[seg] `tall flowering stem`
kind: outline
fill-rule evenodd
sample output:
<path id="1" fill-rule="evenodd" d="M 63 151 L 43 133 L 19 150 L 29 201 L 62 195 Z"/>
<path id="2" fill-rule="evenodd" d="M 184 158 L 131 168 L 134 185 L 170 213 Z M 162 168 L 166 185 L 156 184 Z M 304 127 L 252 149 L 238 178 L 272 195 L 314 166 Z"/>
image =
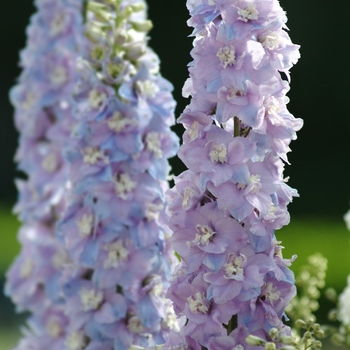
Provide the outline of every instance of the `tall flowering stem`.
<path id="1" fill-rule="evenodd" d="M 193 27 L 194 47 L 191 53 L 193 60 L 189 65 L 190 76 L 182 90 L 185 97 L 191 96 L 191 101 L 179 119 L 186 129 L 178 155 L 189 169 L 175 179 L 175 187 L 167 192 L 168 207 L 173 246 L 181 258 L 181 264 L 174 275 L 167 296 L 173 301 L 176 314 L 187 319 L 186 325 L 178 332 L 173 332 L 165 345 L 165 349 L 253 349 L 256 345 L 271 349 L 279 347 L 290 334 L 290 329 L 282 323 L 283 311 L 295 294 L 294 275 L 288 267 L 292 260 L 283 260 L 280 243 L 275 236 L 276 230 L 289 223 L 288 205 L 298 193 L 288 186 L 283 176 L 284 162 L 288 163 L 287 154 L 291 140 L 296 139 L 296 133 L 302 126 L 302 121 L 293 117 L 286 108 L 289 85 L 289 70 L 299 57 L 298 46 L 291 43 L 287 31 L 285 14 L 277 0 L 189 0 L 187 4 L 191 17 L 188 24 Z M 248 345 L 245 340 L 249 334 L 259 338 L 249 338 Z"/>
<path id="2" fill-rule="evenodd" d="M 79 82 L 73 91 L 73 112 L 76 123 L 64 151 L 65 160 L 69 163 L 70 181 L 69 206 L 58 226 L 57 234 L 62 238 L 72 260 L 72 264 L 66 267 L 61 282 L 63 287 L 70 332 L 64 345 L 70 350 L 91 349 L 111 349 L 126 350 L 132 347 L 142 346 L 150 349 L 164 342 L 168 332 L 178 326 L 170 303 L 165 296 L 174 256 L 168 244 L 169 231 L 164 206 L 169 167 L 167 158 L 174 156 L 178 148 L 178 139 L 170 129 L 174 121 L 174 101 L 171 94 L 172 85 L 159 75 L 159 59 L 147 45 L 147 33 L 152 26 L 146 15 L 146 3 L 141 0 L 105 0 L 97 2 L 86 1 L 85 39 L 81 48 L 82 56 L 78 62 Z"/>
<path id="3" fill-rule="evenodd" d="M 27 47 L 22 51 L 20 64 L 23 70 L 17 84 L 11 91 L 10 96 L 15 109 L 15 121 L 20 137 L 16 158 L 20 170 L 27 174 L 27 180 L 17 180 L 19 199 L 15 209 L 23 223 L 19 233 L 19 239 L 22 246 L 21 252 L 7 273 L 6 294 L 10 296 L 19 311 L 29 311 L 31 315 L 28 320 L 28 326 L 22 339 L 16 349 L 48 349 L 59 350 L 63 349 L 66 331 L 67 317 L 64 312 L 65 303 L 59 281 L 65 264 L 70 260 L 63 244 L 55 236 L 55 225 L 66 205 L 65 197 L 68 168 L 63 159 L 61 152 L 72 126 L 70 107 L 71 91 L 77 79 L 75 69 L 78 41 L 82 32 L 81 9 L 82 0 L 36 0 L 37 12 L 33 16 L 27 31 L 28 36 Z"/>

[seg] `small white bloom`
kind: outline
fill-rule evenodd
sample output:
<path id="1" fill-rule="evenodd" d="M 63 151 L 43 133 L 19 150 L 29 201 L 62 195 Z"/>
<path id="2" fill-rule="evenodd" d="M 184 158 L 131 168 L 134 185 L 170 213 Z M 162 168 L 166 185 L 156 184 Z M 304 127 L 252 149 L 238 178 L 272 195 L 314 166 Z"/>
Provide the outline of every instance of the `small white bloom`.
<path id="1" fill-rule="evenodd" d="M 85 237 L 89 236 L 92 232 L 92 230 L 94 223 L 94 219 L 93 215 L 89 214 L 84 214 L 81 220 L 77 222 L 77 225 L 79 229 L 80 236 Z"/>
<path id="2" fill-rule="evenodd" d="M 84 155 L 83 160 L 85 164 L 93 165 L 97 163 L 98 161 L 102 160 L 106 163 L 108 163 L 108 158 L 104 153 L 104 152 L 97 149 L 98 148 L 90 147 L 86 147 L 83 152 L 84 152 Z"/>
<path id="3" fill-rule="evenodd" d="M 243 264 L 245 263 L 247 259 L 246 259 L 245 255 L 242 254 L 238 255 L 234 254 L 230 254 L 228 258 L 228 262 L 224 264 L 225 273 L 224 278 L 227 279 L 235 279 L 239 276 L 243 276 L 244 272 Z"/>
<path id="4" fill-rule="evenodd" d="M 57 157 L 56 154 L 52 153 L 46 155 L 42 161 L 41 166 L 42 164 L 43 169 L 47 171 L 52 173 L 53 172 L 57 169 L 58 163 Z"/>
<path id="5" fill-rule="evenodd" d="M 203 245 L 201 246 L 207 245 L 209 244 L 216 232 L 215 232 L 207 225 L 199 225 L 199 223 L 196 227 L 196 231 L 197 231 L 195 238 L 193 241 L 194 244 L 199 245 Z"/>
<path id="6" fill-rule="evenodd" d="M 248 22 L 250 20 L 256 20 L 258 19 L 258 15 L 259 13 L 255 6 L 253 4 L 249 4 L 246 9 L 237 8 L 237 11 L 239 15 L 238 19 L 244 22 Z"/>
<path id="7" fill-rule="evenodd" d="M 137 187 L 137 183 L 131 179 L 129 175 L 126 173 L 116 174 L 116 179 L 114 183 L 115 191 L 118 197 L 125 200 L 126 199 L 126 195 Z"/>
<path id="8" fill-rule="evenodd" d="M 96 109 L 101 107 L 107 98 L 107 94 L 96 89 L 92 89 L 89 93 L 88 100 L 91 107 Z"/>
<path id="9" fill-rule="evenodd" d="M 215 144 L 212 148 L 209 154 L 211 162 L 215 163 L 216 162 L 224 163 L 227 162 L 227 150 L 225 145 L 223 144 Z"/>
<path id="10" fill-rule="evenodd" d="M 55 67 L 51 73 L 50 72 L 49 79 L 51 84 L 56 86 L 60 86 L 67 82 L 68 78 L 67 72 L 66 72 L 65 68 L 61 66 L 56 66 L 58 67 Z"/>
<path id="11" fill-rule="evenodd" d="M 80 332 L 72 332 L 67 338 L 65 342 L 65 344 L 69 350 L 84 350 L 86 345 L 86 343 L 84 335 Z"/>
<path id="12" fill-rule="evenodd" d="M 338 310 L 339 308 L 338 317 L 339 321 L 345 326 L 350 324 L 350 274 L 347 279 L 347 286 L 339 296 L 339 301 Z"/>
<path id="13" fill-rule="evenodd" d="M 134 119 L 129 119 L 123 116 L 120 112 L 116 111 L 115 110 L 112 117 L 108 121 L 108 128 L 118 133 L 124 131 L 126 127 L 131 126 L 137 125 L 137 121 Z"/>
<path id="14" fill-rule="evenodd" d="M 144 331 L 144 327 L 142 324 L 140 319 L 136 316 L 133 316 L 129 318 L 127 326 L 130 331 L 131 332 L 135 334 L 139 334 L 143 332 Z"/>
<path id="15" fill-rule="evenodd" d="M 161 158 L 163 155 L 163 153 L 161 147 L 160 134 L 156 132 L 149 132 L 146 137 L 146 145 L 147 149 L 149 152 L 153 152 L 155 157 L 157 158 Z"/>
<path id="16" fill-rule="evenodd" d="M 267 35 L 260 38 L 259 39 L 259 40 L 263 46 L 265 48 L 269 50 L 273 50 L 277 49 L 280 45 L 280 42 L 278 33 L 276 32 L 269 31 Z"/>
<path id="17" fill-rule="evenodd" d="M 63 32 L 65 29 L 67 25 L 67 16 L 63 13 L 61 13 L 59 12 L 55 14 L 51 22 L 50 21 L 49 34 L 52 37 L 57 35 Z"/>
<path id="18" fill-rule="evenodd" d="M 236 62 L 235 51 L 234 47 L 232 45 L 230 46 L 221 47 L 218 51 L 216 55 L 219 59 L 224 68 L 225 68 L 226 70 L 227 66 L 233 65 Z"/>
<path id="19" fill-rule="evenodd" d="M 89 311 L 96 310 L 100 305 L 103 299 L 103 293 L 99 291 L 95 291 L 94 289 L 90 289 L 82 288 L 79 292 L 81 302 L 83 311 Z"/>
<path id="20" fill-rule="evenodd" d="M 139 94 L 143 97 L 146 98 L 150 98 L 150 99 L 154 98 L 159 91 L 159 87 L 154 82 L 150 80 L 147 80 L 141 81 L 140 80 L 136 82 L 136 89 Z"/>
<path id="21" fill-rule="evenodd" d="M 194 313 L 199 314 L 197 313 L 207 314 L 209 310 L 208 306 L 206 305 L 207 303 L 202 293 L 198 292 L 195 295 L 188 298 L 187 299 L 187 300 L 189 303 L 190 310 Z"/>
<path id="22" fill-rule="evenodd" d="M 145 214 L 145 216 L 149 221 L 153 220 L 157 220 L 159 217 L 160 212 L 163 208 L 163 206 L 162 204 L 146 203 Z"/>
<path id="23" fill-rule="evenodd" d="M 114 242 L 106 245 L 104 249 L 108 252 L 107 258 L 104 262 L 104 267 L 105 269 L 118 267 L 120 263 L 126 261 L 127 258 L 129 254 L 129 251 L 123 246 L 123 242 L 121 239 Z"/>
<path id="24" fill-rule="evenodd" d="M 63 330 L 60 324 L 56 318 L 52 317 L 48 320 L 48 321 L 45 328 L 46 328 L 47 333 L 53 338 L 56 338 L 62 334 Z"/>

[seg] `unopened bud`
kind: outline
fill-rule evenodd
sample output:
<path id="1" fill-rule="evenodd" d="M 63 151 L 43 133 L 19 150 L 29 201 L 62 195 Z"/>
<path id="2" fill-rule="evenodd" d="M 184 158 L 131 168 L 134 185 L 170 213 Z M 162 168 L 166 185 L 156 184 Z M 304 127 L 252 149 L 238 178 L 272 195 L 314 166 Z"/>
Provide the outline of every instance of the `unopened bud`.
<path id="1" fill-rule="evenodd" d="M 306 322 L 300 319 L 297 319 L 295 323 L 296 327 L 301 328 L 307 328 L 307 326 Z"/>
<path id="2" fill-rule="evenodd" d="M 337 293 L 335 289 L 333 288 L 327 288 L 325 292 L 326 297 L 331 301 L 334 302 L 336 302 L 337 298 Z"/>
<path id="3" fill-rule="evenodd" d="M 266 341 L 259 337 L 253 335 L 249 335 L 245 340 L 247 343 L 248 344 L 254 346 L 260 346 L 265 344 L 266 342 Z"/>
<path id="4" fill-rule="evenodd" d="M 271 328 L 269 332 L 270 337 L 273 339 L 275 339 L 277 337 L 278 333 L 278 329 L 276 328 Z"/>
<path id="5" fill-rule="evenodd" d="M 279 338 L 279 339 L 283 344 L 290 345 L 294 343 L 295 343 L 295 339 L 291 336 L 283 336 Z"/>
<path id="6" fill-rule="evenodd" d="M 332 339 L 332 342 L 337 345 L 343 345 L 345 340 L 344 336 L 338 333 L 336 334 L 334 334 L 331 339 Z"/>
<path id="7" fill-rule="evenodd" d="M 311 346 L 313 347 L 311 348 L 321 349 L 322 347 L 322 342 L 318 340 L 314 340 L 316 341 L 313 341 Z"/>
<path id="8" fill-rule="evenodd" d="M 328 314 L 328 316 L 329 320 L 334 321 L 336 321 L 338 318 L 338 313 L 336 309 L 332 309 Z"/>
<path id="9" fill-rule="evenodd" d="M 144 3 L 141 2 L 136 4 L 130 5 L 131 9 L 132 7 L 133 12 L 139 12 L 145 10 L 146 7 Z"/>
<path id="10" fill-rule="evenodd" d="M 311 332 L 307 331 L 306 331 L 303 336 L 304 339 L 308 340 L 312 338 L 312 336 Z"/>
<path id="11" fill-rule="evenodd" d="M 321 329 L 316 331 L 315 329 L 315 335 L 319 338 L 324 338 L 325 336 L 325 332 Z"/>
<path id="12" fill-rule="evenodd" d="M 265 343 L 264 349 L 267 350 L 276 350 L 276 346 L 275 343 L 271 342 L 266 342 L 268 343 Z"/>
<path id="13" fill-rule="evenodd" d="M 153 25 L 151 21 L 149 20 L 144 20 L 146 21 L 138 22 L 130 22 L 133 28 L 134 29 L 139 32 L 145 32 L 145 33 L 150 31 L 153 27 Z"/>

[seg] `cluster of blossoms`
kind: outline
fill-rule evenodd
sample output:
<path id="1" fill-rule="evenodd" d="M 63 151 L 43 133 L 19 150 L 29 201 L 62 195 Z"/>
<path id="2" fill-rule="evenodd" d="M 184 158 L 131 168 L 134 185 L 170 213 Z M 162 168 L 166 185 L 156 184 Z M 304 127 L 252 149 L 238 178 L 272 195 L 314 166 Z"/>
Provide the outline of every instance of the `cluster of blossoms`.
<path id="1" fill-rule="evenodd" d="M 29 328 L 16 349 L 62 349 L 64 336 L 66 331 L 67 318 L 64 312 L 64 300 L 59 281 L 65 264 L 70 260 L 62 243 L 54 237 L 56 224 L 66 206 L 65 190 L 68 168 L 63 159 L 61 150 L 70 133 L 72 125 L 69 105 L 70 93 L 77 78 L 75 66 L 79 36 L 82 32 L 81 9 L 81 0 L 36 0 L 38 11 L 32 18 L 28 31 L 28 46 L 21 54 L 21 66 L 23 70 L 18 83 L 11 91 L 11 100 L 15 107 L 15 122 L 20 135 L 19 147 L 16 156 L 20 170 L 27 174 L 27 180 L 18 180 L 19 199 L 16 209 L 23 223 L 19 234 L 22 250 L 7 274 L 6 293 L 11 296 L 19 311 L 28 311 L 32 314 L 28 321 Z"/>
<path id="2" fill-rule="evenodd" d="M 58 225 L 57 234 L 62 240 L 73 262 L 65 268 L 61 281 L 66 305 L 65 312 L 69 319 L 69 333 L 64 346 L 69 350 L 94 349 L 111 349 L 126 350 L 133 346 L 141 346 L 150 349 L 164 342 L 169 331 L 177 327 L 177 321 L 169 300 L 164 299 L 175 258 L 167 239 L 170 233 L 167 223 L 164 192 L 168 189 L 167 177 L 170 169 L 167 159 L 175 155 L 178 148 L 178 137 L 169 129 L 174 121 L 174 101 L 171 94 L 172 85 L 160 76 L 158 58 L 147 46 L 147 33 L 152 25 L 146 18 L 146 3 L 141 0 L 104 0 L 98 2 L 86 1 L 85 39 L 80 48 L 81 55 L 77 65 L 79 80 L 72 94 L 72 112 L 76 122 L 64 149 L 64 157 L 69 165 L 69 205 Z"/>
<path id="3" fill-rule="evenodd" d="M 286 30 L 286 17 L 277 0 L 188 0 L 188 6 L 191 16 L 188 24 L 194 28 L 194 47 L 191 53 L 193 60 L 189 66 L 190 77 L 183 88 L 183 94 L 193 98 L 179 119 L 186 129 L 178 155 L 189 169 L 175 179 L 175 187 L 167 192 L 168 207 L 173 246 L 182 260 L 175 273 L 167 295 L 173 302 L 176 315 L 186 317 L 187 322 L 180 332 L 172 332 L 164 349 L 193 349 L 224 350 L 254 349 L 253 345 L 244 341 L 249 333 L 264 340 L 255 344 L 270 349 L 282 347 L 280 340 L 290 335 L 290 329 L 283 324 L 284 309 L 295 294 L 294 276 L 288 267 L 292 261 L 282 258 L 280 242 L 276 240 L 275 231 L 290 222 L 287 206 L 298 193 L 289 187 L 283 177 L 284 162 L 288 162 L 289 143 L 296 138 L 296 133 L 302 126 L 302 121 L 293 117 L 286 108 L 289 76 L 289 70 L 299 57 L 298 46 L 292 44 Z"/>

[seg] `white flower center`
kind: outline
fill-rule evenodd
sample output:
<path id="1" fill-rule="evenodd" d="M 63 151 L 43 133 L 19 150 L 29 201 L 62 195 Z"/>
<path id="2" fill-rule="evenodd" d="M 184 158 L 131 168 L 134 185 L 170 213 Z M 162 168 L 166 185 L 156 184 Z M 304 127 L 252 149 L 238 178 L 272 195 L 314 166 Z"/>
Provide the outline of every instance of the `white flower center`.
<path id="1" fill-rule="evenodd" d="M 234 279 L 238 276 L 242 276 L 244 274 L 244 270 L 243 265 L 246 261 L 246 257 L 242 254 L 241 253 L 238 257 L 236 254 L 230 254 L 228 258 L 228 262 L 224 264 L 225 273 L 224 278 L 227 279 Z"/>
<path id="2" fill-rule="evenodd" d="M 211 162 L 215 163 L 216 162 L 224 163 L 227 162 L 227 150 L 225 145 L 223 144 L 215 144 L 212 148 L 209 154 Z"/>
<path id="3" fill-rule="evenodd" d="M 117 79 L 120 74 L 122 71 L 124 67 L 122 63 L 117 64 L 111 62 L 107 64 L 106 69 L 108 73 L 113 79 Z"/>
<path id="4" fill-rule="evenodd" d="M 265 288 L 263 293 L 262 296 L 264 296 L 269 300 L 272 305 L 275 301 L 280 299 L 280 294 L 282 294 L 278 290 L 277 286 L 273 286 L 272 282 L 267 282 L 269 283 L 265 284 Z"/>
<path id="5" fill-rule="evenodd" d="M 104 267 L 105 269 L 118 267 L 120 263 L 126 260 L 129 254 L 129 252 L 123 245 L 122 239 L 117 241 L 106 245 L 104 248 L 108 253 L 107 258 L 104 262 Z"/>
<path id="6" fill-rule="evenodd" d="M 84 156 L 83 160 L 85 164 L 93 165 L 97 163 L 98 161 L 103 160 L 106 162 L 107 162 L 107 158 L 104 154 L 103 151 L 98 150 L 97 148 L 91 147 L 86 147 L 84 150 Z"/>
<path id="7" fill-rule="evenodd" d="M 161 144 L 160 137 L 159 133 L 155 132 L 149 132 L 146 137 L 146 141 L 147 149 L 149 152 L 153 152 L 156 158 L 160 158 L 164 155 L 163 154 L 161 147 Z"/>
<path id="8" fill-rule="evenodd" d="M 195 238 L 193 241 L 194 244 L 199 245 L 203 245 L 201 246 L 207 245 L 209 244 L 216 232 L 215 232 L 207 225 L 197 225 L 196 228 L 197 233 L 196 234 Z"/>
<path id="9" fill-rule="evenodd" d="M 57 35 L 63 32 L 65 28 L 67 23 L 67 19 L 64 13 L 56 13 L 50 24 L 49 33 L 50 36 L 52 37 Z"/>
<path id="10" fill-rule="evenodd" d="M 32 92 L 27 92 L 24 100 L 22 104 L 23 109 L 28 110 L 30 110 L 34 105 L 36 101 L 37 96 Z"/>
<path id="11" fill-rule="evenodd" d="M 116 111 L 112 114 L 114 115 L 108 121 L 108 127 L 112 130 L 118 133 L 124 131 L 126 127 L 136 125 L 137 123 L 135 119 L 128 119 L 123 116 L 120 112 Z"/>
<path id="12" fill-rule="evenodd" d="M 97 292 L 93 289 L 88 289 L 82 288 L 79 292 L 80 297 L 83 311 L 87 311 L 96 310 L 99 306 L 101 303 L 103 299 L 103 293 L 99 291 Z"/>
<path id="13" fill-rule="evenodd" d="M 258 19 L 258 15 L 259 13 L 256 8 L 253 4 L 249 4 L 246 9 L 237 8 L 239 16 L 238 19 L 244 22 L 248 22 L 250 20 L 256 20 Z"/>
<path id="14" fill-rule="evenodd" d="M 189 303 L 190 310 L 194 313 L 199 314 L 197 313 L 207 314 L 209 310 L 208 306 L 206 305 L 207 303 L 202 293 L 198 292 L 195 295 L 188 298 L 187 299 L 187 300 Z"/>
<path id="15" fill-rule="evenodd" d="M 160 212 L 163 208 L 163 206 L 162 204 L 158 204 L 148 203 L 150 204 L 146 204 L 145 215 L 145 216 L 147 219 L 148 220 L 157 220 L 159 217 Z"/>
<path id="16" fill-rule="evenodd" d="M 137 91 L 142 97 L 147 98 L 154 98 L 159 91 L 159 88 L 153 81 L 149 80 L 146 80 L 142 81 L 137 81 L 136 84 L 136 89 Z"/>
<path id="17" fill-rule="evenodd" d="M 69 350 L 81 350 L 85 349 L 86 344 L 84 335 L 80 332 L 74 332 L 68 336 L 65 342 L 65 344 Z"/>
<path id="18" fill-rule="evenodd" d="M 104 48 L 101 46 L 96 46 L 90 51 L 90 55 L 92 59 L 97 60 L 102 60 L 104 59 L 106 54 Z M 107 68 L 108 70 L 108 65 Z"/>
<path id="19" fill-rule="evenodd" d="M 30 276 L 30 275 L 34 269 L 34 265 L 33 261 L 29 258 L 26 258 L 22 263 L 20 269 L 20 275 L 22 278 L 26 278 Z"/>
<path id="20" fill-rule="evenodd" d="M 89 236 L 91 234 L 94 223 L 94 219 L 93 215 L 89 214 L 84 214 L 81 220 L 77 222 L 77 225 L 79 229 L 80 236 L 85 237 Z"/>
<path id="21" fill-rule="evenodd" d="M 198 124 L 200 124 L 196 121 L 194 121 L 191 125 L 189 129 L 188 133 L 190 137 L 191 142 L 192 141 L 196 138 L 197 138 L 198 132 Z"/>
<path id="22" fill-rule="evenodd" d="M 263 46 L 265 48 L 269 50 L 273 50 L 277 49 L 280 45 L 279 36 L 277 32 L 275 32 L 269 31 L 268 34 L 260 39 L 259 40 Z"/>
<path id="23" fill-rule="evenodd" d="M 235 50 L 233 46 L 232 45 L 230 46 L 221 47 L 216 55 L 219 59 L 224 68 L 226 69 L 227 66 L 232 65 L 236 62 L 235 54 Z"/>
<path id="24" fill-rule="evenodd" d="M 59 322 L 55 318 L 51 317 L 48 321 L 46 328 L 47 333 L 53 338 L 57 338 L 62 332 L 62 328 Z"/>
<path id="25" fill-rule="evenodd" d="M 92 89 L 89 93 L 88 100 L 91 107 L 96 109 L 101 107 L 103 105 L 107 98 L 107 94 L 96 89 Z"/>
<path id="26" fill-rule="evenodd" d="M 266 113 L 269 114 L 275 115 L 279 112 L 280 106 L 279 100 L 274 97 L 275 96 L 271 96 L 267 98 L 266 98 L 264 102 L 264 105 L 266 109 Z"/>
<path id="27" fill-rule="evenodd" d="M 126 199 L 126 195 L 136 188 L 137 187 L 137 183 L 135 181 L 131 180 L 130 176 L 126 173 L 121 173 L 123 174 L 118 174 L 116 175 L 116 179 L 114 183 L 115 189 L 117 196 L 124 200 Z"/>
<path id="28" fill-rule="evenodd" d="M 41 164 L 44 170 L 45 170 L 48 172 L 54 172 L 57 168 L 58 165 L 57 156 L 53 153 L 46 155 Z"/>
<path id="29" fill-rule="evenodd" d="M 239 345 L 236 346 L 232 349 L 235 350 L 244 350 L 244 347 L 243 346 L 239 344 Z"/>
<path id="30" fill-rule="evenodd" d="M 60 86 L 67 82 L 68 78 L 67 73 L 64 67 L 60 66 L 58 66 L 54 68 L 54 69 L 49 76 L 49 77 L 51 84 L 55 85 L 56 86 Z"/>
<path id="31" fill-rule="evenodd" d="M 189 202 L 193 197 L 195 192 L 192 188 L 188 187 L 187 186 L 184 190 L 183 196 L 182 207 L 183 209 L 187 210 L 189 206 Z"/>
<path id="32" fill-rule="evenodd" d="M 250 178 L 250 184 L 254 185 L 253 186 L 252 191 L 251 189 L 251 193 L 255 193 L 258 192 L 261 186 L 260 177 L 260 175 L 251 175 Z"/>
<path id="33" fill-rule="evenodd" d="M 136 316 L 133 316 L 129 318 L 127 326 L 130 331 L 131 332 L 135 334 L 139 334 L 143 332 L 144 331 L 144 327 L 142 324 L 140 319 Z"/>
<path id="34" fill-rule="evenodd" d="M 60 270 L 69 262 L 69 258 L 68 254 L 65 250 L 61 249 L 54 254 L 52 258 L 52 265 L 53 265 L 55 269 Z"/>

